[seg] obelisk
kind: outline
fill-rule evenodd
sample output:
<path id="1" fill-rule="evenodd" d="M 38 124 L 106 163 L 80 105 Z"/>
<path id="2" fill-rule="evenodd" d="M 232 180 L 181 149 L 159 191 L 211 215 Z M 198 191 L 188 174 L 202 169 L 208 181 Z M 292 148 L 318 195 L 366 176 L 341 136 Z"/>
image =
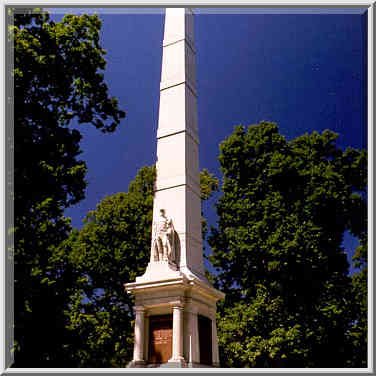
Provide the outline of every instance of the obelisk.
<path id="1" fill-rule="evenodd" d="M 206 279 L 204 270 L 201 225 L 201 209 L 199 163 L 199 140 L 197 120 L 197 96 L 193 23 L 193 13 L 191 9 L 179 8 L 166 9 L 160 91 L 160 101 L 157 143 L 156 181 L 153 212 L 153 229 L 150 254 L 150 261 L 144 275 L 136 278 L 136 282 L 125 284 L 126 291 L 134 294 L 136 299 L 135 310 L 136 314 L 134 358 L 130 366 L 164 366 L 168 365 L 176 367 L 219 366 L 217 337 L 215 321 L 216 301 L 225 295 L 213 288 Z"/>

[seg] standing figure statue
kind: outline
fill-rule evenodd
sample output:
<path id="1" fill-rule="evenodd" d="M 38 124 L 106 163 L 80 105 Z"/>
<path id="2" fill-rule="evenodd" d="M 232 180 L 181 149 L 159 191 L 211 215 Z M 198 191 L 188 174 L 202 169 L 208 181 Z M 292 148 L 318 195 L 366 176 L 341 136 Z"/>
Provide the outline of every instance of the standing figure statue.
<path id="1" fill-rule="evenodd" d="M 152 248 L 153 261 L 166 261 L 175 262 L 175 253 L 174 240 L 175 232 L 173 224 L 172 219 L 167 217 L 164 209 L 160 209 L 160 217 L 155 225 Z"/>

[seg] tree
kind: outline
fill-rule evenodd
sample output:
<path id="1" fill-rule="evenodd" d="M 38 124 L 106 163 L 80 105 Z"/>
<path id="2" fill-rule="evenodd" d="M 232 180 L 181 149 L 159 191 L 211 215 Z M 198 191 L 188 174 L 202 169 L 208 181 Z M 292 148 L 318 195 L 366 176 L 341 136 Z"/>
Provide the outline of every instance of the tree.
<path id="1" fill-rule="evenodd" d="M 132 358 L 134 329 L 133 298 L 124 291 L 124 284 L 143 274 L 150 259 L 152 217 L 155 175 L 155 167 L 143 167 L 139 171 L 134 181 L 130 184 L 128 192 L 105 197 L 97 206 L 96 210 L 89 212 L 84 221 L 86 225 L 79 231 L 73 231 L 69 240 L 62 245 L 61 254 L 68 255 L 71 264 L 80 272 L 81 284 L 65 313 L 69 321 L 67 328 L 72 342 L 66 345 L 72 357 L 71 362 L 79 367 L 125 367 Z M 203 200 L 208 199 L 217 180 L 205 169 L 201 174 L 201 196 Z"/>
<path id="2" fill-rule="evenodd" d="M 348 334 L 349 358 L 347 361 L 348 366 L 358 368 L 363 367 L 367 367 L 367 361 L 368 325 L 367 321 L 368 311 L 367 279 L 368 277 L 367 254 L 367 235 L 365 234 L 360 238 L 360 243 L 353 257 L 354 266 L 360 270 L 351 276 L 352 282 L 352 294 L 353 298 L 352 302 L 353 324 Z"/>
<path id="3" fill-rule="evenodd" d="M 213 174 L 209 172 L 209 170 L 204 168 L 200 173 L 200 178 L 201 200 L 201 206 L 203 206 L 204 202 L 208 200 L 212 196 L 214 192 L 218 191 L 218 187 L 219 185 L 218 180 Z M 204 241 L 207 235 L 208 229 L 207 221 L 204 217 L 203 212 L 203 207 L 202 210 L 202 236 Z"/>
<path id="4" fill-rule="evenodd" d="M 155 172 L 155 168 L 145 167 L 140 169 L 136 178 L 130 185 L 128 192 L 105 197 L 97 206 L 96 210 L 90 211 L 84 220 L 85 224 L 81 231 L 73 230 L 70 239 L 62 246 L 61 254 L 67 254 L 71 264 L 81 273 L 82 283 L 77 291 L 71 304 L 66 310 L 68 321 L 67 329 L 77 339 L 69 345 L 72 361 L 77 367 L 125 367 L 132 355 L 132 342 L 133 298 L 124 292 L 124 283 L 135 279 L 137 275 L 143 274 L 150 257 L 151 228 Z"/>
<path id="5" fill-rule="evenodd" d="M 210 259 L 217 271 L 216 285 L 227 294 L 225 301 L 219 307 L 218 324 L 221 358 L 224 366 L 251 367 L 345 367 L 348 354 L 347 337 L 354 321 L 351 311 L 352 291 L 345 251 L 342 246 L 344 231 L 349 230 L 354 236 L 361 237 L 366 233 L 366 152 L 348 148 L 344 152 L 336 144 L 337 134 L 327 130 L 320 134 L 316 132 L 288 141 L 280 134 L 276 123 L 262 122 L 251 127 L 237 126 L 230 137 L 221 143 L 219 160 L 224 177 L 222 186 L 223 194 L 217 204 L 218 228 L 212 230 L 209 240 L 213 253 Z"/>
<path id="6" fill-rule="evenodd" d="M 68 235 L 71 229 L 70 220 L 63 216 L 64 209 L 84 199 L 86 163 L 79 159 L 81 135 L 79 131 L 69 127 L 74 119 L 79 124 L 89 123 L 105 133 L 114 131 L 126 114 L 118 108 L 117 100 L 109 96 L 103 73 L 106 63 L 103 57 L 105 53 L 99 42 L 100 20 L 97 15 L 65 15 L 60 23 L 52 21 L 47 13 L 25 9 L 21 11 L 9 9 L 9 40 L 13 43 L 10 50 L 14 56 L 14 68 L 11 72 L 14 84 L 14 232 L 15 245 L 14 252 L 15 278 L 15 367 L 47 366 L 46 362 L 53 362 L 57 355 L 61 358 L 60 345 L 65 325 L 62 310 L 74 288 L 77 275 L 64 262 L 56 264 L 52 261 L 58 246 Z"/>

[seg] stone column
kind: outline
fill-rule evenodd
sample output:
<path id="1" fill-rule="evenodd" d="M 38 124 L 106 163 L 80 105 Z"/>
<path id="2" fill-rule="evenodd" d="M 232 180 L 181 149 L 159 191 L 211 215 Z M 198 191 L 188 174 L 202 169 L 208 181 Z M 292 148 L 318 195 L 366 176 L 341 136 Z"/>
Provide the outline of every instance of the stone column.
<path id="1" fill-rule="evenodd" d="M 218 342 L 217 336 L 216 317 L 216 311 L 212 312 L 211 311 L 212 329 L 212 356 L 213 366 L 216 367 L 220 367 L 219 357 Z"/>
<path id="2" fill-rule="evenodd" d="M 195 363 L 199 363 L 200 358 L 199 353 L 198 330 L 198 319 L 197 315 L 198 311 L 197 306 L 195 306 L 191 299 L 187 299 L 187 305 L 185 309 L 186 320 L 185 335 L 185 341 L 184 345 L 185 349 L 185 359 L 189 362 L 191 366 Z"/>
<path id="3" fill-rule="evenodd" d="M 173 304 L 173 345 L 171 362 L 180 362 L 184 361 L 183 352 L 183 303 Z"/>
<path id="4" fill-rule="evenodd" d="M 145 308 L 141 306 L 137 306 L 136 305 L 135 310 L 136 315 L 135 326 L 134 352 L 133 359 L 136 362 L 144 362 L 144 349 L 145 327 Z"/>
<path id="5" fill-rule="evenodd" d="M 146 312 L 144 322 L 145 323 L 144 330 L 144 358 L 145 362 L 148 362 L 149 356 L 149 345 L 150 337 L 149 339 L 150 321 L 148 312 Z"/>

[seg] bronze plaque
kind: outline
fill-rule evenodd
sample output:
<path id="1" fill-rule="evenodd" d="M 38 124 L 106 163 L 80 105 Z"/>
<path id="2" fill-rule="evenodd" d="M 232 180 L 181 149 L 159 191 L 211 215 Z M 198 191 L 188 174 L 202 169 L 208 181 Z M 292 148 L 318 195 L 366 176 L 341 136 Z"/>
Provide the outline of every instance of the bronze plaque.
<path id="1" fill-rule="evenodd" d="M 149 319 L 150 326 L 149 357 L 149 362 L 158 364 L 165 363 L 172 357 L 172 315 L 165 315 L 161 316 L 151 316 Z"/>
<path id="2" fill-rule="evenodd" d="M 207 365 L 212 365 L 212 323 L 210 319 L 206 317 L 198 315 L 198 320 L 199 341 L 200 355 L 200 363 Z"/>

